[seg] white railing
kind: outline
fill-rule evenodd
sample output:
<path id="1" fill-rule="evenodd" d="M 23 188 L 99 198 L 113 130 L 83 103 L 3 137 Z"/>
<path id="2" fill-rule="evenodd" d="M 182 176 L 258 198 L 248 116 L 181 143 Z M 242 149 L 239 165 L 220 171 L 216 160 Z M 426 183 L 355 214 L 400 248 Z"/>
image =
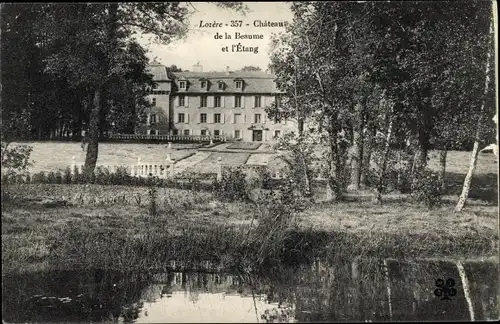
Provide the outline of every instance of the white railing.
<path id="1" fill-rule="evenodd" d="M 167 153 L 167 158 L 163 161 L 144 161 L 139 157 L 136 164 L 96 164 L 96 166 L 107 170 L 111 173 L 116 173 L 120 167 L 125 169 L 131 177 L 144 177 L 153 176 L 161 178 L 174 178 L 175 166 L 176 161 L 171 158 L 170 153 Z M 75 157 L 72 157 L 71 170 L 72 174 L 76 169 L 79 173 L 83 173 L 84 162 L 76 162 Z"/>
<path id="2" fill-rule="evenodd" d="M 150 140 L 173 141 L 204 142 L 209 142 L 213 143 L 213 141 L 226 142 L 227 140 L 225 136 L 220 136 L 212 135 L 214 136 L 202 135 L 155 135 L 149 134 L 151 135 L 141 134 L 114 134 L 109 136 L 109 139 L 124 140 Z"/>

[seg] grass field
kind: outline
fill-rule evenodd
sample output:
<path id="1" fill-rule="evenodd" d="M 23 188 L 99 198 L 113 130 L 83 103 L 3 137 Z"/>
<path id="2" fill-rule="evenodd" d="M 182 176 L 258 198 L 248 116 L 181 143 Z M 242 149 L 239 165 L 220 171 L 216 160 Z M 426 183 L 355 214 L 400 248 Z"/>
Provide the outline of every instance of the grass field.
<path id="1" fill-rule="evenodd" d="M 252 203 L 236 203 L 222 202 L 209 192 L 160 188 L 157 200 L 157 216 L 151 216 L 148 188 L 137 187 L 87 185 L 10 185 L 9 192 L 22 195 L 22 200 L 14 200 L 2 205 L 2 266 L 4 271 L 29 271 L 34 269 L 58 267 L 64 263 L 66 267 L 87 267 L 96 265 L 147 264 L 135 251 L 139 248 L 151 252 L 149 262 L 160 262 L 160 256 L 177 257 L 189 254 L 235 257 L 242 252 L 235 250 L 251 224 L 259 224 L 256 215 L 257 207 Z M 491 154 L 480 154 L 469 198 L 463 213 L 455 214 L 453 208 L 458 198 L 469 162 L 470 152 L 449 152 L 446 179 L 448 185 L 442 206 L 432 210 L 415 204 L 406 195 L 387 194 L 382 205 L 371 202 L 372 192 L 360 192 L 348 194 L 345 201 L 330 203 L 321 202 L 324 195 L 324 186 L 314 188 L 317 202 L 296 217 L 296 231 L 316 237 L 325 234 L 331 240 L 326 243 L 333 253 L 345 253 L 374 255 L 428 257 L 478 257 L 498 255 L 498 192 L 497 183 L 498 167 L 496 157 Z M 78 144 L 58 143 L 35 143 L 33 157 L 37 168 L 64 168 L 67 161 L 81 149 Z M 139 155 L 143 159 L 163 159 L 166 146 L 126 144 L 101 144 L 100 159 L 117 159 L 133 163 Z M 221 157 L 224 164 L 238 165 L 252 160 L 251 154 L 207 152 L 209 156 L 190 169 L 197 172 L 215 172 L 217 158 Z M 71 202 L 78 193 L 82 195 L 70 205 L 54 208 L 48 208 L 36 203 L 36 199 L 65 197 Z M 431 153 L 429 167 L 438 169 L 438 157 Z M 195 150 L 173 150 L 174 157 L 191 153 Z M 273 157 L 269 163 L 270 167 L 283 163 Z M 255 154 L 254 162 L 263 159 Z"/>
<path id="2" fill-rule="evenodd" d="M 122 251 L 120 240 L 135 244 L 145 244 L 152 250 L 158 249 L 157 244 L 167 244 L 162 253 L 178 257 L 179 247 L 171 246 L 173 237 L 195 237 L 192 242 L 186 239 L 183 249 L 198 249 L 195 253 L 226 254 L 224 246 L 233 246 L 251 224 L 257 225 L 255 204 L 239 202 L 230 203 L 218 201 L 211 193 L 172 189 L 160 189 L 157 202 L 158 216 L 149 215 L 149 202 L 147 188 L 89 185 L 16 185 L 10 190 L 23 193 L 30 201 L 5 204 L 2 208 L 2 271 L 28 271 L 32 269 L 49 268 L 64 263 L 68 267 L 84 267 L 104 262 L 114 263 L 117 257 L 110 260 L 101 259 L 104 252 L 95 253 L 79 251 L 85 246 L 97 244 L 108 251 L 106 255 L 117 255 L 130 252 Z M 422 257 L 465 257 L 469 258 L 496 255 L 498 250 L 498 230 L 497 207 L 474 201 L 459 215 L 453 214 L 453 204 L 446 204 L 438 209 L 432 210 L 406 202 L 396 195 L 388 196 L 384 205 L 377 205 L 370 201 L 350 200 L 333 204 L 317 203 L 304 212 L 298 214 L 296 221 L 298 231 L 313 235 L 330 235 L 332 242 L 327 242 L 334 250 L 340 248 L 330 245 L 342 239 L 342 249 L 349 249 L 341 253 L 357 253 L 371 255 Z M 39 197 L 72 197 L 78 192 L 82 192 L 84 196 L 80 203 L 66 207 L 47 208 L 33 202 Z M 117 241 L 97 243 L 109 239 L 102 233 L 110 233 Z M 120 203 L 111 203 L 108 197 L 123 197 Z M 78 252 L 78 256 L 67 254 Z M 317 246 L 318 251 L 325 246 Z"/>

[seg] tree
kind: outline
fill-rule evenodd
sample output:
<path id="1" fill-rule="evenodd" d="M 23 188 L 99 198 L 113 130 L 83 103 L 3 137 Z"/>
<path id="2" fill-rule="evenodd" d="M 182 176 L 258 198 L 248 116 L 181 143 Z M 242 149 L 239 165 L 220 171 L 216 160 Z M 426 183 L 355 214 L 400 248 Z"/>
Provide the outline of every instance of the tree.
<path id="1" fill-rule="evenodd" d="M 138 79 L 144 79 L 139 75 L 144 73 L 145 63 L 143 53 L 131 50 L 139 47 L 134 38 L 135 32 L 149 33 L 157 42 L 168 43 L 177 38 L 185 36 L 188 30 L 188 23 L 186 19 L 189 13 L 186 5 L 179 3 L 130 3 L 80 4 L 64 5 L 52 4 L 47 6 L 44 28 L 48 32 L 55 51 L 46 61 L 47 66 L 46 71 L 54 75 L 67 77 L 71 85 L 85 90 L 88 107 L 88 129 L 89 141 L 84 169 L 86 174 L 92 174 L 97 160 L 99 138 L 103 129 L 102 124 L 109 112 L 113 96 L 110 93 L 116 81 L 134 72 Z M 238 3 L 222 4 L 217 2 L 218 6 L 239 9 Z M 128 62 L 138 62 L 140 68 L 136 69 Z"/>
<path id="2" fill-rule="evenodd" d="M 245 66 L 240 70 L 243 71 L 261 71 L 261 68 L 257 66 L 253 66 L 249 65 L 250 66 Z"/>
<path id="3" fill-rule="evenodd" d="M 475 103 L 481 92 L 478 81 L 483 73 L 477 67 L 482 58 L 481 40 L 473 35 L 482 35 L 481 27 L 484 8 L 483 2 L 476 1 L 465 4 L 452 2 L 415 3 L 409 6 L 405 3 L 384 2 L 380 3 L 340 3 L 334 2 L 292 3 L 294 19 L 285 34 L 273 41 L 272 68 L 276 72 L 278 88 L 284 92 L 281 104 L 269 108 L 269 115 L 291 117 L 317 123 L 319 131 L 324 131 L 329 150 L 330 189 L 340 196 L 347 169 L 350 165 L 349 189 L 357 190 L 373 154 L 378 157 L 377 199 L 380 200 L 384 179 L 393 168 L 397 168 L 399 178 L 403 156 L 400 151 L 404 148 L 413 154 L 414 175 L 422 174 L 427 164 L 428 151 L 432 148 L 456 147 L 456 143 L 470 140 L 477 116 L 482 114 Z M 381 133 L 385 144 L 376 144 L 375 135 Z M 394 103 L 388 111 L 381 101 Z M 399 154 L 391 153 L 396 148 Z M 400 163 L 391 163 L 396 158 Z"/>
<path id="4" fill-rule="evenodd" d="M 329 189 L 336 197 L 340 197 L 345 188 L 348 149 L 353 140 L 352 129 L 356 128 L 356 142 L 359 149 L 350 156 L 358 157 L 361 150 L 360 139 L 363 133 L 359 128 L 363 126 L 364 114 L 370 110 L 358 107 L 365 104 L 366 98 L 362 93 L 370 86 L 366 83 L 366 73 L 369 69 L 370 60 L 363 41 L 352 42 L 357 38 L 365 40 L 363 34 L 370 30 L 362 28 L 366 22 L 366 13 L 371 7 L 365 3 L 347 3 L 329 2 L 301 3 L 293 2 L 294 21 L 287 29 L 287 33 L 274 41 L 274 52 L 272 58 L 272 67 L 276 74 L 278 87 L 285 93 L 279 107 L 270 107 L 269 112 L 271 116 L 296 118 L 299 122 L 299 134 L 301 130 L 301 125 L 306 119 L 318 124 L 319 132 L 325 132 L 324 137 L 328 147 L 327 162 L 329 177 Z M 357 158 L 356 172 L 360 174 L 361 160 Z M 354 176 L 358 184 L 360 176 Z"/>
<path id="5" fill-rule="evenodd" d="M 183 71 L 180 67 L 179 69 L 176 65 L 172 65 L 168 67 L 166 67 L 166 69 L 168 73 L 173 72 L 183 72 Z"/>
<path id="6" fill-rule="evenodd" d="M 470 163 L 468 171 L 464 181 L 462 192 L 455 208 L 455 212 L 460 212 L 464 208 L 466 200 L 468 196 L 473 175 L 477 161 L 477 157 L 479 152 L 479 147 L 481 136 L 481 132 L 483 125 L 484 116 L 483 116 L 485 108 L 487 95 L 488 94 L 491 80 L 490 76 L 491 72 L 492 56 L 494 41 L 493 33 L 494 25 L 493 17 L 494 13 L 491 5 L 491 19 L 488 19 L 489 23 L 488 29 L 490 38 L 490 42 L 486 44 L 486 48 L 487 56 L 485 64 L 485 70 L 484 75 L 485 79 L 484 84 L 484 90 L 480 105 L 480 109 L 476 128 L 474 145 L 472 150 Z"/>

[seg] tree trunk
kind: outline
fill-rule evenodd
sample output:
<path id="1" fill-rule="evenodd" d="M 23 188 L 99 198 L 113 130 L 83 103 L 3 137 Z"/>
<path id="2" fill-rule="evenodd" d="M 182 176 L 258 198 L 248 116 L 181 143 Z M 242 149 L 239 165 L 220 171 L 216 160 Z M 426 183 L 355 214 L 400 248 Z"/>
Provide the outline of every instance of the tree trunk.
<path id="1" fill-rule="evenodd" d="M 88 143 L 86 156 L 84 168 L 84 172 L 87 176 L 91 176 L 95 169 L 98 156 L 98 149 L 100 130 L 99 124 L 100 124 L 101 97 L 101 90 L 96 88 L 94 95 L 93 102 L 91 106 L 91 112 L 89 121 L 88 134 Z"/>
<path id="2" fill-rule="evenodd" d="M 490 76 L 489 78 L 490 70 L 491 56 L 492 52 L 488 49 L 485 70 L 485 82 L 482 100 L 478 118 L 477 122 L 477 126 L 475 136 L 475 140 L 471 156 L 470 164 L 469 169 L 465 178 L 463 187 L 462 192 L 455 208 L 455 212 L 461 212 L 465 204 L 469 194 L 472 178 L 475 168 L 479 151 L 479 142 L 481 134 L 482 124 L 486 98 L 489 90 Z M 490 19 L 490 34 L 493 34 L 493 25 Z"/>
<path id="3" fill-rule="evenodd" d="M 379 171 L 379 176 L 376 193 L 375 200 L 378 203 L 382 203 L 382 193 L 385 186 L 386 179 L 386 174 L 387 162 L 389 157 L 390 149 L 390 143 L 392 138 L 393 124 L 393 115 L 394 103 L 390 103 L 391 106 L 388 117 L 388 122 L 384 150 L 382 160 L 382 164 Z"/>
<path id="4" fill-rule="evenodd" d="M 348 190 L 356 191 L 359 190 L 361 178 L 361 170 L 363 154 L 363 144 L 364 140 L 363 135 L 363 118 L 361 110 L 362 108 L 360 104 L 356 104 L 356 108 L 355 125 L 353 129 L 353 144 L 351 150 L 351 166 L 350 183 L 347 189 Z"/>
<path id="5" fill-rule="evenodd" d="M 368 186 L 368 181 L 367 177 L 370 171 L 370 166 L 372 151 L 375 144 L 375 137 L 376 131 L 375 127 L 369 127 L 367 130 L 367 135 L 364 141 L 363 155 L 362 162 L 362 167 L 360 181 L 362 187 Z"/>
<path id="6" fill-rule="evenodd" d="M 424 145 L 420 142 L 419 141 L 419 145 L 416 151 L 413 159 L 412 174 L 412 185 L 411 183 L 412 192 L 415 187 L 417 183 L 419 177 L 425 169 L 427 162 L 428 151 L 425 145 Z"/>
<path id="7" fill-rule="evenodd" d="M 329 128 L 329 160 L 327 164 L 328 168 L 327 194 L 327 200 L 336 200 L 340 197 L 340 192 L 338 188 L 338 172 L 337 168 L 338 164 L 338 159 L 337 155 L 339 154 L 338 150 L 337 135 L 337 130 L 331 122 L 332 125 Z"/>
<path id="8" fill-rule="evenodd" d="M 444 191 L 446 188 L 446 183 L 445 179 L 446 171 L 446 167 L 447 149 L 445 148 L 439 152 L 439 159 L 440 163 L 439 174 L 439 179 L 442 191 L 443 190 L 444 193 Z"/>
<path id="9" fill-rule="evenodd" d="M 303 172 L 304 180 L 305 191 L 305 195 L 306 197 L 310 197 L 312 192 L 311 190 L 310 181 L 308 174 L 308 167 L 306 163 L 305 164 L 305 159 L 303 155 L 301 155 L 301 160 Z"/>

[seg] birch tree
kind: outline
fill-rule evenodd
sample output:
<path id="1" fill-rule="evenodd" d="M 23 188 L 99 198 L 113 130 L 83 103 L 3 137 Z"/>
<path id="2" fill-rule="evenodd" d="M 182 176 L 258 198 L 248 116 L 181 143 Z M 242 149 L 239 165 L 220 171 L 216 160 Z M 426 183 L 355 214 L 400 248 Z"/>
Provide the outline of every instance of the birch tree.
<path id="1" fill-rule="evenodd" d="M 461 212 L 465 205 L 469 192 L 475 168 L 476 167 L 483 124 L 483 114 L 485 109 L 487 94 L 488 96 L 491 79 L 490 78 L 494 43 L 494 22 L 493 18 L 494 13 L 491 9 L 491 19 L 488 19 L 489 24 L 488 28 L 490 42 L 488 42 L 485 49 L 487 54 L 484 70 L 485 70 L 484 75 L 485 78 L 484 83 L 484 91 L 481 100 L 479 114 L 475 134 L 475 139 L 470 161 L 469 168 L 463 184 L 462 192 L 458 200 L 455 210 L 457 212 Z"/>

